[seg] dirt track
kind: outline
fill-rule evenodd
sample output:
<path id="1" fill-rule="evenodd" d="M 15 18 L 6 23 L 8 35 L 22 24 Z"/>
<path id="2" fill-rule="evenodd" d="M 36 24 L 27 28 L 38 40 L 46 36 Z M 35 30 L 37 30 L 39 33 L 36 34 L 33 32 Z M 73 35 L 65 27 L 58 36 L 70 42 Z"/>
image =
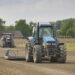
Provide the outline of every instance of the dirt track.
<path id="1" fill-rule="evenodd" d="M 68 52 L 67 59 L 67 60 L 66 64 L 52 63 L 47 62 L 49 61 L 45 62 L 45 61 L 39 64 L 36 64 L 31 62 L 29 63 L 25 62 L 25 60 L 16 60 L 14 61 L 6 60 L 2 58 L 0 58 L 0 75 L 75 75 L 75 52 Z"/>

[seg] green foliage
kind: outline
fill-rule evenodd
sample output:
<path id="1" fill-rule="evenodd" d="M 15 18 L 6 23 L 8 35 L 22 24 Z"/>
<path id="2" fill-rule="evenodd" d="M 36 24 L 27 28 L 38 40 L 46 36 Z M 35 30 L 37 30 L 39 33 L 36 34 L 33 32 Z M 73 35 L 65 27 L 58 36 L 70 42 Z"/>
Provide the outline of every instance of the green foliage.
<path id="1" fill-rule="evenodd" d="M 35 23 L 31 21 L 29 24 L 30 32 L 31 36 L 32 34 L 33 25 L 35 25 Z"/>
<path id="2" fill-rule="evenodd" d="M 75 28 L 71 28 L 67 30 L 66 35 L 71 37 L 75 37 Z"/>
<path id="3" fill-rule="evenodd" d="M 73 20 L 74 19 L 70 19 L 68 20 L 64 23 L 62 24 L 59 34 L 63 35 L 64 36 L 75 37 L 75 24 Z"/>
<path id="4" fill-rule="evenodd" d="M 28 25 L 26 22 L 27 21 L 22 19 L 15 22 L 15 26 L 11 25 L 9 26 L 5 26 L 5 21 L 2 19 L 0 19 L 0 30 L 1 30 L 5 31 L 4 30 L 9 31 L 13 30 L 11 31 L 17 30 L 21 31 L 25 37 L 33 35 L 32 34 L 32 30 L 33 26 L 35 23 L 31 21 Z M 62 21 L 51 22 L 51 24 L 55 24 L 56 26 L 57 31 L 57 35 L 61 35 L 61 37 L 74 37 L 75 39 L 75 19 L 70 18 L 72 19 L 60 20 Z M 55 32 L 56 32 L 56 31 L 55 30 Z"/>
<path id="5" fill-rule="evenodd" d="M 0 30 L 4 30 L 4 28 L 5 20 L 4 22 L 1 18 L 0 21 Z"/>
<path id="6" fill-rule="evenodd" d="M 6 26 L 5 29 L 7 31 L 11 31 L 15 30 L 15 27 L 11 25 L 12 26 Z"/>
<path id="7" fill-rule="evenodd" d="M 15 30 L 20 30 L 24 36 L 25 37 L 29 36 L 30 34 L 30 29 L 27 23 L 26 24 L 26 20 L 22 20 L 21 18 L 21 20 L 14 22 L 16 23 L 15 26 Z"/>

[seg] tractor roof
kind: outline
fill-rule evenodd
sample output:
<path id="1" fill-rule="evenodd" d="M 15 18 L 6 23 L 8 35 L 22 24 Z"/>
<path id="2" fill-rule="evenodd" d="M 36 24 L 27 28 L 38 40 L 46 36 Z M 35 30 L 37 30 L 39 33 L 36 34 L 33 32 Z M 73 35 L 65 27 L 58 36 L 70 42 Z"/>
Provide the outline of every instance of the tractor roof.
<path id="1" fill-rule="evenodd" d="M 13 33 L 3 33 L 3 35 L 11 35 Z"/>
<path id="2" fill-rule="evenodd" d="M 44 26 L 51 26 L 53 25 L 49 23 L 51 22 L 39 22 L 39 26 L 39 27 Z M 36 27 L 38 24 L 37 22 L 35 26 L 34 24 L 33 27 Z"/>

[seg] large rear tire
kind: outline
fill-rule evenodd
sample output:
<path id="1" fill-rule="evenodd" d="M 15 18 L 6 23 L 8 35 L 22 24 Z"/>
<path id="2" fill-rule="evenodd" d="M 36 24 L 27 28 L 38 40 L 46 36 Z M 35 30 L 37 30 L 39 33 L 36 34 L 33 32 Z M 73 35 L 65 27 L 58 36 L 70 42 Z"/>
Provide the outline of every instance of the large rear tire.
<path id="1" fill-rule="evenodd" d="M 42 60 L 42 46 L 38 45 L 35 45 L 33 49 L 33 57 L 34 63 L 40 63 Z"/>
<path id="2" fill-rule="evenodd" d="M 26 43 L 25 50 L 25 57 L 27 62 L 32 62 L 33 60 L 32 52 L 32 48 L 30 42 L 31 41 L 27 41 Z"/>
<path id="3" fill-rule="evenodd" d="M 65 63 L 66 61 L 66 49 L 65 45 L 59 45 L 59 54 L 57 56 L 57 62 L 61 63 Z"/>
<path id="4" fill-rule="evenodd" d="M 2 48 L 6 47 L 6 44 L 3 40 L 2 43 Z"/>

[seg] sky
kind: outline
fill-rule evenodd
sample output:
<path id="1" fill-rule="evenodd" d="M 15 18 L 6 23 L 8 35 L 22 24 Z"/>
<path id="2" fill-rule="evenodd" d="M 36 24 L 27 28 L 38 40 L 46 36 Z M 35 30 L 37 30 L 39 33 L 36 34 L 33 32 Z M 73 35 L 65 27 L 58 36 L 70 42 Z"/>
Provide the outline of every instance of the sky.
<path id="1" fill-rule="evenodd" d="M 36 22 L 40 21 L 38 22 L 45 22 L 54 21 L 61 20 L 69 18 L 75 18 L 75 0 L 0 0 L 0 18 L 1 18 L 6 21 L 6 25 L 12 25 L 14 24 L 16 20 L 22 19 L 26 19 L 27 23 L 29 23 L 31 21 Z"/>

